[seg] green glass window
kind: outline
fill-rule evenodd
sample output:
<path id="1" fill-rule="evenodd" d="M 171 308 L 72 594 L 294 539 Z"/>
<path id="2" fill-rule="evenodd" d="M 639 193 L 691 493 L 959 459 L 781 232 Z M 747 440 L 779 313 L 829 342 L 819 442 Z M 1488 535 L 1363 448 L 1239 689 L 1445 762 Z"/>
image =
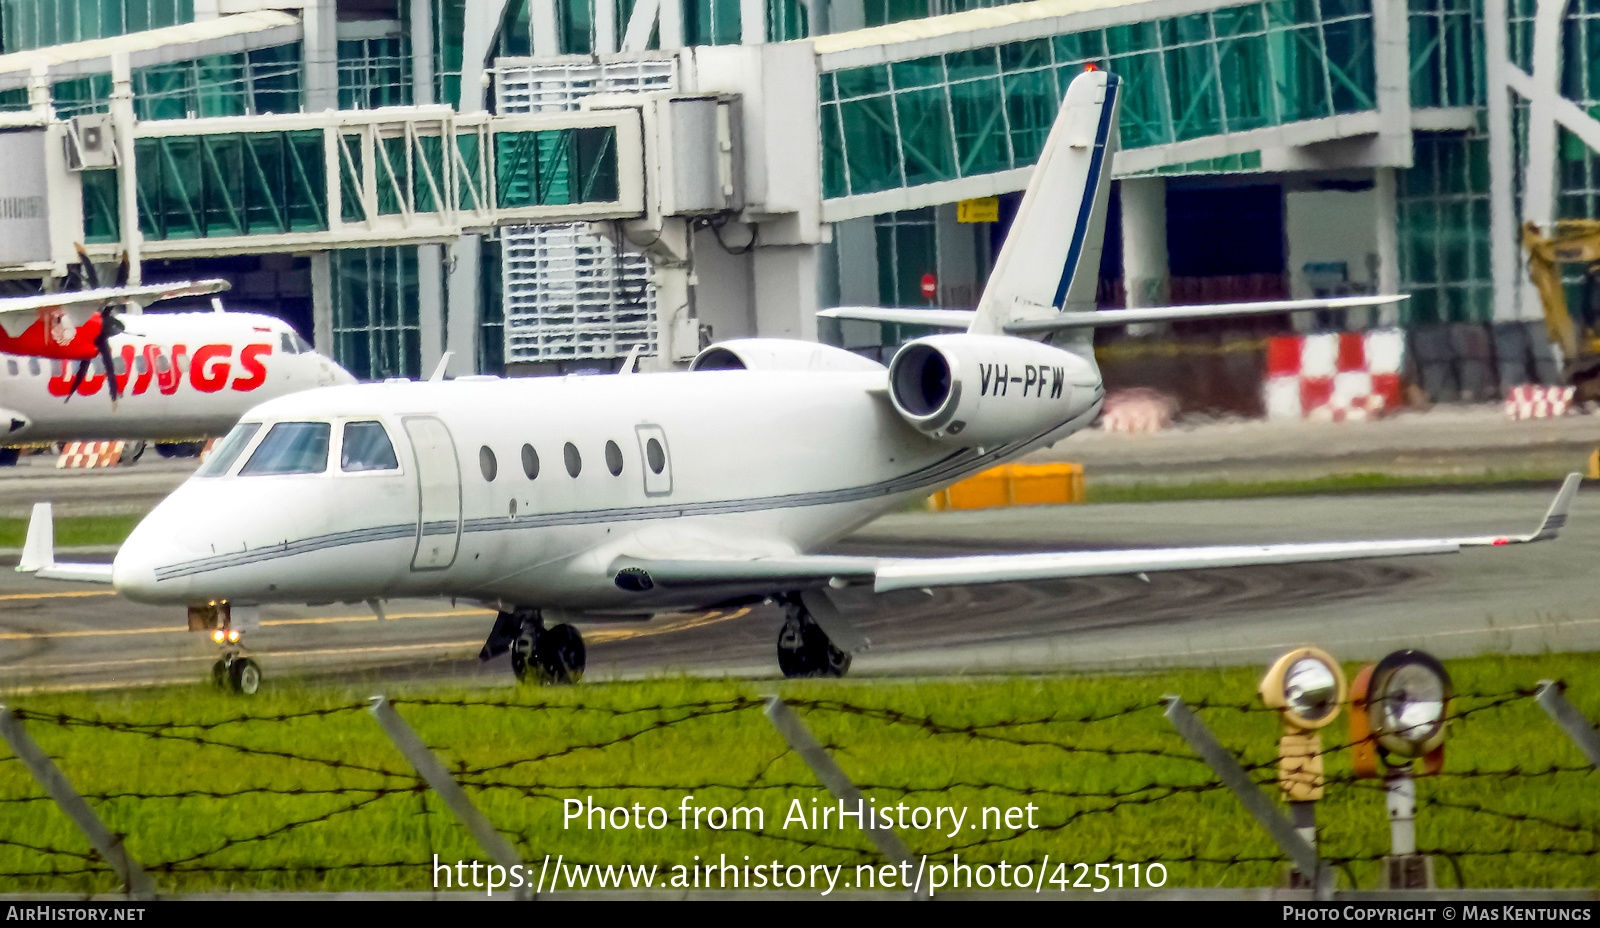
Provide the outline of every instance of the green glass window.
<path id="1" fill-rule="evenodd" d="M 739 44 L 741 38 L 740 31 L 739 0 L 682 0 L 682 8 L 684 40 L 687 45 L 722 45 Z"/>
<path id="2" fill-rule="evenodd" d="M 898 132 L 904 152 L 905 184 L 911 185 L 955 178 L 952 132 L 944 94 L 938 89 L 901 91 L 894 98 Z"/>
<path id="3" fill-rule="evenodd" d="M 179 239 L 326 230 L 328 226 L 324 210 L 322 133 L 315 130 L 138 139 L 135 146 L 141 231 L 150 239 Z M 113 181 L 96 198 L 110 197 L 114 205 L 115 186 Z M 92 202 L 86 190 L 86 207 Z"/>
<path id="4" fill-rule="evenodd" d="M 617 199 L 617 155 L 613 130 L 606 128 L 579 128 L 575 129 L 496 133 L 495 141 L 496 204 L 502 209 L 544 205 L 613 200 Z"/>
<path id="5" fill-rule="evenodd" d="M 417 251 L 416 247 L 386 247 L 336 250 L 331 253 L 333 283 L 332 298 L 334 339 L 333 358 L 360 379 L 375 379 L 402 376 L 417 377 L 420 372 L 420 337 L 418 313 Z"/>

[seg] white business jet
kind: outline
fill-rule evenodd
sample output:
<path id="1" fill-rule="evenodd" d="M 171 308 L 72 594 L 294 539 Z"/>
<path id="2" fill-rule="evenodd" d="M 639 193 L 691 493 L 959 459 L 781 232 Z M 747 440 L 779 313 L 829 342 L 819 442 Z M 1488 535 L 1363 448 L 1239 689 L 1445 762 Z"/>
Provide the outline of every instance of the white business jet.
<path id="1" fill-rule="evenodd" d="M 830 314 L 876 320 L 937 321 L 966 331 L 912 340 L 885 367 L 836 348 L 784 339 L 737 340 L 709 347 L 687 372 L 510 380 L 490 377 L 333 387 L 276 399 L 250 411 L 199 471 L 140 523 L 109 566 L 54 562 L 48 508 L 36 508 L 21 568 L 47 578 L 108 581 L 131 600 L 188 607 L 191 626 L 235 641 L 260 604 L 369 600 L 378 610 L 387 597 L 455 597 L 491 604 L 500 611 L 482 656 L 509 651 L 519 678 L 574 680 L 586 665 L 582 638 L 570 624 L 771 599 L 786 607 L 776 655 L 785 676 L 840 676 L 866 640 L 829 600 L 832 589 L 863 585 L 876 591 L 1159 571 L 1457 552 L 1465 547 L 1539 541 L 1556 536 L 1578 486 L 1570 477 L 1542 524 L 1528 535 L 919 558 L 836 556 L 812 553 L 907 501 L 1066 437 L 1094 420 L 1104 393 L 1086 332 L 1095 325 L 1347 305 L 1354 301 L 1092 311 L 1120 80 L 1097 70 L 1073 81 L 978 309 L 972 312 L 851 309 Z M 215 667 L 220 679 L 247 693 L 259 686 L 260 668 L 234 649 Z"/>

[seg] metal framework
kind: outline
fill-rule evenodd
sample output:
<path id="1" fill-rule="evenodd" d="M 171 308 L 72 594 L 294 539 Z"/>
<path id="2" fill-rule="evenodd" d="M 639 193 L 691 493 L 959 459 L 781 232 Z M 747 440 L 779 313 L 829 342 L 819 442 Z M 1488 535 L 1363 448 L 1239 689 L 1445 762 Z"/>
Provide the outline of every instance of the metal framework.
<path id="1" fill-rule="evenodd" d="M 354 247 L 449 239 L 466 229 L 512 224 L 624 218 L 643 215 L 642 142 L 638 115 L 626 110 L 511 116 L 459 114 L 444 105 L 239 118 L 150 121 L 137 124 L 134 168 L 147 256 Z M 85 227 L 93 240 L 111 244 L 120 237 L 114 208 L 117 172 L 85 172 Z"/>

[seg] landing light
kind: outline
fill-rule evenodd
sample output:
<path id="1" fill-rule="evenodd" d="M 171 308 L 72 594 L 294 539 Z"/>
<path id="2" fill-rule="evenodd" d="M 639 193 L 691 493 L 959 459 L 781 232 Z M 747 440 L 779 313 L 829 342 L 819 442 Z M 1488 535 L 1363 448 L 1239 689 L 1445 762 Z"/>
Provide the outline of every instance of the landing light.
<path id="1" fill-rule="evenodd" d="M 230 629 L 227 634 L 227 640 L 230 642 L 237 642 L 240 638 L 240 632 L 237 630 Z"/>
<path id="2" fill-rule="evenodd" d="M 220 643 L 224 640 L 225 634 L 221 629 L 213 630 L 212 637 L 215 642 Z"/>

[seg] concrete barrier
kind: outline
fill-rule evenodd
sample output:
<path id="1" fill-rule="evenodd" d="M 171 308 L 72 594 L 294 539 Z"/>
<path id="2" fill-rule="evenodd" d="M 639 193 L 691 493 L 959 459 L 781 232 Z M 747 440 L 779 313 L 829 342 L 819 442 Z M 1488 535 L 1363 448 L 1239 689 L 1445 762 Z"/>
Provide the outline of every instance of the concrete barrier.
<path id="1" fill-rule="evenodd" d="M 1049 464 L 1045 465 L 1005 465 L 982 472 L 929 497 L 928 506 L 931 511 L 965 510 L 1040 504 L 1077 504 L 1087 502 L 1082 464 Z"/>

